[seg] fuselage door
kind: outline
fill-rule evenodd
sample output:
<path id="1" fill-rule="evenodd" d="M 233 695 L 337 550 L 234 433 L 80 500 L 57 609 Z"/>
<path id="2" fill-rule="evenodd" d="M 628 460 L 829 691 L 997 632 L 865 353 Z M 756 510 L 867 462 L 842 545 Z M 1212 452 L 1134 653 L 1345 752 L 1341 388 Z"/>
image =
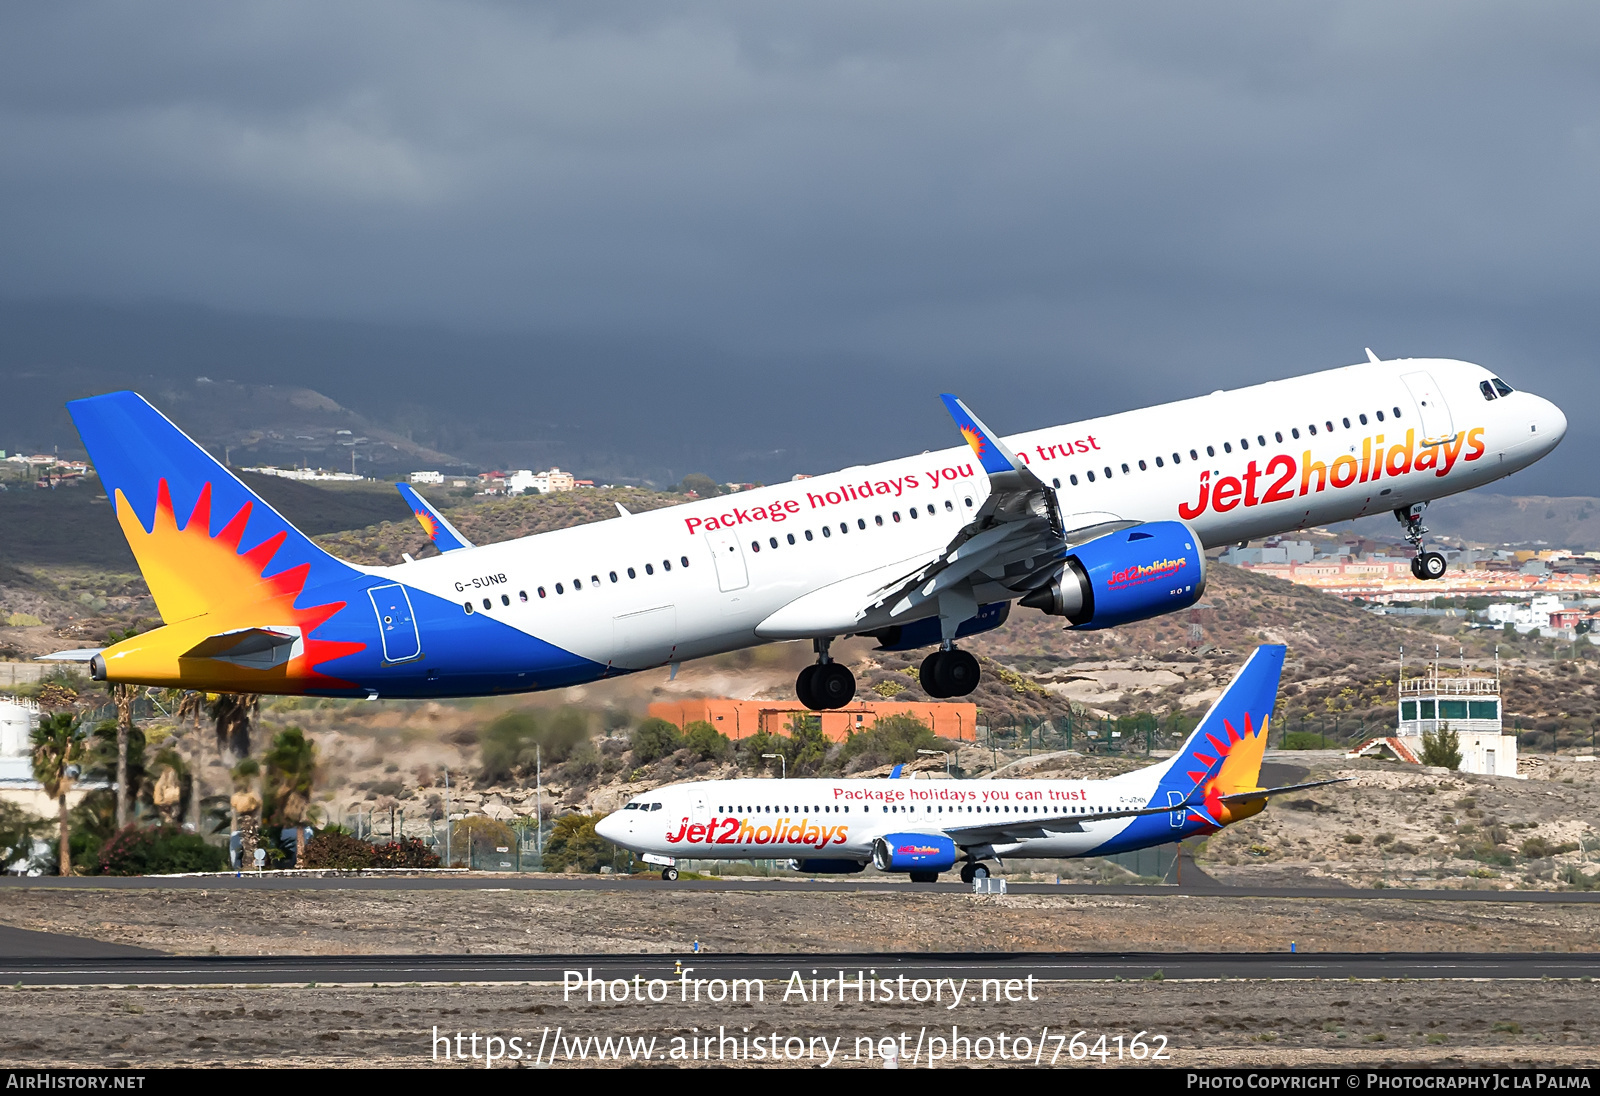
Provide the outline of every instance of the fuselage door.
<path id="1" fill-rule="evenodd" d="M 749 581 L 745 558 L 738 538 L 731 530 L 717 530 L 704 534 L 712 553 L 720 591 L 730 592 L 746 588 Z"/>
<path id="2" fill-rule="evenodd" d="M 376 614 L 385 663 L 395 663 L 413 660 L 421 656 L 419 631 L 406 588 L 398 582 L 370 588 L 368 592 Z"/>
<path id="3" fill-rule="evenodd" d="M 1437 384 L 1428 372 L 1418 371 L 1402 375 L 1402 379 L 1414 400 L 1421 424 L 1419 445 L 1423 446 L 1444 442 L 1454 436 L 1453 418 Z"/>

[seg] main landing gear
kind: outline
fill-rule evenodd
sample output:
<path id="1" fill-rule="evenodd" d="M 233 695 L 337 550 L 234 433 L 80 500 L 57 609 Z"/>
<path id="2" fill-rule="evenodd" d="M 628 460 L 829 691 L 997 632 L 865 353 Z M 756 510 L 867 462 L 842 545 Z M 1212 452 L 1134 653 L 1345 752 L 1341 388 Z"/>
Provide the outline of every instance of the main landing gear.
<path id="1" fill-rule="evenodd" d="M 981 674 L 979 663 L 973 655 L 947 644 L 927 656 L 919 669 L 919 681 L 924 691 L 931 697 L 944 698 L 970 695 L 978 685 Z"/>
<path id="2" fill-rule="evenodd" d="M 989 869 L 983 864 L 969 861 L 963 864 L 960 870 L 960 878 L 963 883 L 970 884 L 976 880 L 988 878 L 990 874 Z"/>
<path id="3" fill-rule="evenodd" d="M 1420 580 L 1429 581 L 1442 578 L 1447 569 L 1447 563 L 1443 555 L 1435 551 L 1420 552 L 1422 542 L 1428 530 L 1422 523 L 1422 516 L 1428 505 L 1427 501 L 1393 510 L 1394 516 L 1403 524 L 1405 537 L 1419 552 L 1412 560 L 1411 569 L 1413 576 Z"/>
<path id="4" fill-rule="evenodd" d="M 855 678 L 849 668 L 832 660 L 829 654 L 830 639 L 813 640 L 818 662 L 803 669 L 796 679 L 796 694 L 801 703 L 813 711 L 838 709 L 846 706 L 854 699 L 856 688 Z"/>

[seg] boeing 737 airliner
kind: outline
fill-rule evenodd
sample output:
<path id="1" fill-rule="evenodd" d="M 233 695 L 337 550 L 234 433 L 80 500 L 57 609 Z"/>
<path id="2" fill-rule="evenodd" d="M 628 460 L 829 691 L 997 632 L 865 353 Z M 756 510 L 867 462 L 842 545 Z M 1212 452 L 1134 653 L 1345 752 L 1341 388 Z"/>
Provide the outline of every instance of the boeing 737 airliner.
<path id="1" fill-rule="evenodd" d="M 1428 500 L 1484 485 L 1539 460 L 1562 439 L 1567 420 L 1550 401 L 1514 389 L 1480 366 L 1452 360 L 1377 360 L 1362 364 L 1001 438 L 952 396 L 943 397 L 968 445 L 520 539 L 474 547 L 417 493 L 402 489 L 441 554 L 388 568 L 347 564 L 317 547 L 143 399 L 130 391 L 92 397 L 68 405 L 165 624 L 102 649 L 77 652 L 98 680 L 216 691 L 356 697 L 450 697 L 556 688 L 779 640 L 811 639 L 818 657 L 797 679 L 797 695 L 812 709 L 841 707 L 854 697 L 854 676 L 828 653 L 834 638 L 866 634 L 891 651 L 930 648 L 920 678 L 930 696 L 966 695 L 978 684 L 978 663 L 957 641 L 1003 623 L 1013 602 L 1061 617 L 1079 630 L 1109 627 L 1189 607 L 1203 594 L 1205 548 L 1391 510 L 1420 548 Z M 1440 577 L 1445 559 L 1424 551 L 1413 568 L 1420 580 Z"/>
<path id="2" fill-rule="evenodd" d="M 597 834 L 662 866 L 663 878 L 676 879 L 678 859 L 792 858 L 796 869 L 817 874 L 858 872 L 870 861 L 879 871 L 908 873 L 913 882 L 931 882 L 959 861 L 964 883 L 989 872 L 981 861 L 1006 857 L 1059 858 L 1109 855 L 1181 840 L 1259 813 L 1273 795 L 1341 782 L 1333 779 L 1266 789 L 1257 784 L 1285 654 L 1284 646 L 1260 646 L 1173 758 L 1109 780 L 750 779 L 685 783 L 647 791 L 597 823 Z"/>

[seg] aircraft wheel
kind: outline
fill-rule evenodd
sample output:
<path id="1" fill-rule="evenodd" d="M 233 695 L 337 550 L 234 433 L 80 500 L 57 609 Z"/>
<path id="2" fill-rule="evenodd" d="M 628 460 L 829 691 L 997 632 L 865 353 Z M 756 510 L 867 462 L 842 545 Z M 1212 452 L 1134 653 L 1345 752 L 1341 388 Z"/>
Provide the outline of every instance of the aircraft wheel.
<path id="1" fill-rule="evenodd" d="M 843 708 L 854 699 L 856 688 L 856 682 L 853 674 L 847 667 L 835 661 L 813 667 L 816 672 L 810 680 L 810 691 L 816 703 L 807 705 L 817 709 L 829 710 Z"/>
<path id="2" fill-rule="evenodd" d="M 795 690 L 797 698 L 804 706 L 813 711 L 822 709 L 825 705 L 814 691 L 814 687 L 818 672 L 822 668 L 817 663 L 805 667 L 799 674 L 796 680 Z"/>
<path id="3" fill-rule="evenodd" d="M 680 875 L 677 868 L 673 867 L 667 867 L 662 870 L 661 875 L 662 879 L 666 881 L 676 881 Z"/>
<path id="4" fill-rule="evenodd" d="M 989 870 L 984 864 L 974 864 L 972 867 L 972 880 L 979 880 L 988 878 L 991 875 Z"/>
<path id="5" fill-rule="evenodd" d="M 975 656 L 965 651 L 953 649 L 943 653 L 943 657 L 936 667 L 935 674 L 943 696 L 948 697 L 965 696 L 975 691 L 981 676 L 981 669 Z"/>
<path id="6" fill-rule="evenodd" d="M 911 871 L 909 874 L 910 881 L 914 883 L 932 883 L 937 882 L 939 872 L 933 871 Z"/>
<path id="7" fill-rule="evenodd" d="M 948 697 L 948 693 L 944 691 L 940 679 L 939 668 L 946 654 L 942 651 L 936 650 L 928 655 L 921 664 L 919 671 L 919 681 L 923 690 L 928 696 L 938 699 Z"/>
<path id="8" fill-rule="evenodd" d="M 959 877 L 962 883 L 967 884 L 971 884 L 975 878 L 974 874 L 975 866 L 972 862 L 967 862 L 960 867 Z"/>
<path id="9" fill-rule="evenodd" d="M 1422 568 L 1422 557 L 1419 555 L 1412 558 L 1410 565 L 1410 570 L 1414 577 L 1419 580 L 1425 580 L 1426 576 Z"/>
<path id="10" fill-rule="evenodd" d="M 1442 554 L 1435 552 L 1428 552 L 1418 557 L 1421 576 L 1427 580 L 1436 580 L 1442 578 L 1447 569 L 1447 562 Z"/>

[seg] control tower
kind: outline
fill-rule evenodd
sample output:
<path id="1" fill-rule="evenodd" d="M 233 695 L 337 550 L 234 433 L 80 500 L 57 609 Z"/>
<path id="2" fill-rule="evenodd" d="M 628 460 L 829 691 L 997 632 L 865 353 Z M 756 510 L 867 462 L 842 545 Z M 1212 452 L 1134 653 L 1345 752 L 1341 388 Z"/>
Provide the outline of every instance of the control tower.
<path id="1" fill-rule="evenodd" d="M 1420 675 L 1406 677 L 1403 660 L 1398 687 L 1397 738 L 1419 758 L 1422 753 L 1422 736 L 1445 728 L 1457 734 L 1462 761 L 1458 771 L 1512 777 L 1517 776 L 1517 735 L 1504 733 L 1498 661 L 1494 675 L 1471 675 L 1463 668 L 1457 671 L 1442 667 L 1436 658 Z"/>

